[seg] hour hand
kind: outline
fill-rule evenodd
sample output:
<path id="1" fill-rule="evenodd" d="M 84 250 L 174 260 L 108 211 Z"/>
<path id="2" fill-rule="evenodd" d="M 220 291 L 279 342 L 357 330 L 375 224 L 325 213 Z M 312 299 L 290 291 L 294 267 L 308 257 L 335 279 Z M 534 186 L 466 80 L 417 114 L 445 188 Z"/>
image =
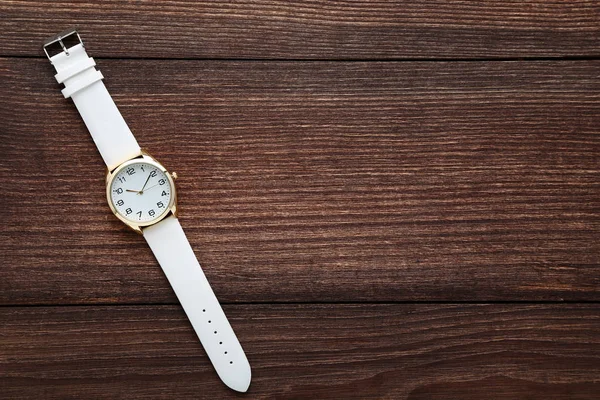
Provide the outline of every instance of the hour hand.
<path id="1" fill-rule="evenodd" d="M 133 192 L 138 193 L 140 192 L 136 190 L 126 189 L 127 192 Z"/>

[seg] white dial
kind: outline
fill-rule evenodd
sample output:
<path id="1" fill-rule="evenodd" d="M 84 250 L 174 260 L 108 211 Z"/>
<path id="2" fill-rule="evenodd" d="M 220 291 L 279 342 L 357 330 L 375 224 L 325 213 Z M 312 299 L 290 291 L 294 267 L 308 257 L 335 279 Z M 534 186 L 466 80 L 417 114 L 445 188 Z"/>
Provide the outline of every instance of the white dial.
<path id="1" fill-rule="evenodd" d="M 144 161 L 140 161 L 124 166 L 113 178 L 110 187 L 110 199 L 117 213 L 122 217 L 136 224 L 145 225 L 159 219 L 168 211 L 173 191 L 170 180 L 162 170 L 157 166 Z"/>

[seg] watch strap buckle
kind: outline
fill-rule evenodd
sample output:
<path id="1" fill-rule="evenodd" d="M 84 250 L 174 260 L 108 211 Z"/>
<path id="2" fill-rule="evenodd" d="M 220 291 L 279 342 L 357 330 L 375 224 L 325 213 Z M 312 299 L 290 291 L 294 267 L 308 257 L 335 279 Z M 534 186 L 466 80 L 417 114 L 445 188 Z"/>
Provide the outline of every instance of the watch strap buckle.
<path id="1" fill-rule="evenodd" d="M 68 57 L 70 48 L 80 43 L 84 47 L 83 42 L 78 32 L 74 29 L 70 29 L 53 36 L 44 42 L 43 49 L 47 57 L 50 61 L 53 56 L 60 53 L 61 51 L 55 52 L 61 49 Z M 51 54 L 49 53 L 49 49 L 54 52 Z M 59 45 L 60 47 L 56 46 Z"/>

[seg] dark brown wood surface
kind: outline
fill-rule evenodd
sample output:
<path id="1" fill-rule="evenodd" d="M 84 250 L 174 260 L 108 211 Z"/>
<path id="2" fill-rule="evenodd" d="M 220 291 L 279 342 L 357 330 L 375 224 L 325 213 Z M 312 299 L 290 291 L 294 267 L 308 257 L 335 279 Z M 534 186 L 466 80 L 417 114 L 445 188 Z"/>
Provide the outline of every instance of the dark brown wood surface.
<path id="1" fill-rule="evenodd" d="M 66 2 L 0 1 L 0 322 L 0 399 L 160 398 L 363 399 L 596 399 L 600 397 L 600 10 L 596 1 L 332 2 L 328 1 L 162 2 L 140 1 Z M 62 97 L 40 46 L 45 37 L 76 25 L 106 78 L 105 83 L 140 143 L 170 169 L 177 171 L 182 224 L 253 365 L 253 382 L 247 395 L 234 394 L 219 381 L 143 238 L 126 229 L 106 207 L 103 164 L 73 104 Z"/>
<path id="2" fill-rule="evenodd" d="M 227 302 L 286 301 L 543 300 L 600 300 L 600 142 L 599 61 L 409 63 L 142 61 L 98 60 L 109 88 L 140 143 L 182 177 L 178 180 L 182 223 L 217 293 Z M 175 303 L 175 298 L 142 238 L 133 234 L 107 211 L 103 164 L 73 105 L 62 98 L 45 60 L 4 59 L 0 61 L 2 85 L 13 94 L 5 107 L 21 107 L 21 117 L 5 119 L 6 139 L 0 142 L 3 158 L 5 226 L 0 245 L 8 263 L 0 270 L 0 301 L 5 304 L 104 303 Z"/>
<path id="3" fill-rule="evenodd" d="M 17 56 L 40 55 L 40 42 L 48 36 L 72 26 L 78 27 L 95 57 L 212 58 L 293 59 L 427 59 L 533 57 L 596 57 L 600 55 L 600 8 L 595 0 L 550 1 L 546 0 L 426 1 L 340 1 L 320 0 L 298 1 L 276 0 L 221 2 L 199 2 L 195 0 L 162 1 L 96 1 L 24 1 L 2 0 L 0 4 L 0 20 L 5 30 L 0 37 L 0 54 Z"/>
<path id="4" fill-rule="evenodd" d="M 4 369 L 3 398 L 141 399 L 216 399 L 239 398 L 268 399 L 470 399 L 594 399 L 600 391 L 600 308 L 596 305 L 314 305 L 238 305 L 225 308 L 253 366 L 253 383 L 247 395 L 235 395 L 220 383 L 180 308 L 176 306 L 46 307 L 0 309 L 0 316 L 5 322 L 0 327 L 3 343 L 0 367 Z"/>

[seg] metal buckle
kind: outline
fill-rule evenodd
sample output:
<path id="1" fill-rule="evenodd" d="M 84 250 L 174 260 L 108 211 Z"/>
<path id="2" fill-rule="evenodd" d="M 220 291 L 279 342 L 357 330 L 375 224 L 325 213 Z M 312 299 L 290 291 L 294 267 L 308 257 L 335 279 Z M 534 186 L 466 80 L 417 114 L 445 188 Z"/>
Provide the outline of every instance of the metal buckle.
<path id="1" fill-rule="evenodd" d="M 70 29 L 60 33 L 48 39 L 44 44 L 43 48 L 46 55 L 49 60 L 51 58 L 47 51 L 47 47 L 58 42 L 67 56 L 69 55 L 68 49 L 62 40 L 72 35 L 76 35 L 80 44 L 84 46 L 80 36 L 78 32 L 74 29 Z"/>

